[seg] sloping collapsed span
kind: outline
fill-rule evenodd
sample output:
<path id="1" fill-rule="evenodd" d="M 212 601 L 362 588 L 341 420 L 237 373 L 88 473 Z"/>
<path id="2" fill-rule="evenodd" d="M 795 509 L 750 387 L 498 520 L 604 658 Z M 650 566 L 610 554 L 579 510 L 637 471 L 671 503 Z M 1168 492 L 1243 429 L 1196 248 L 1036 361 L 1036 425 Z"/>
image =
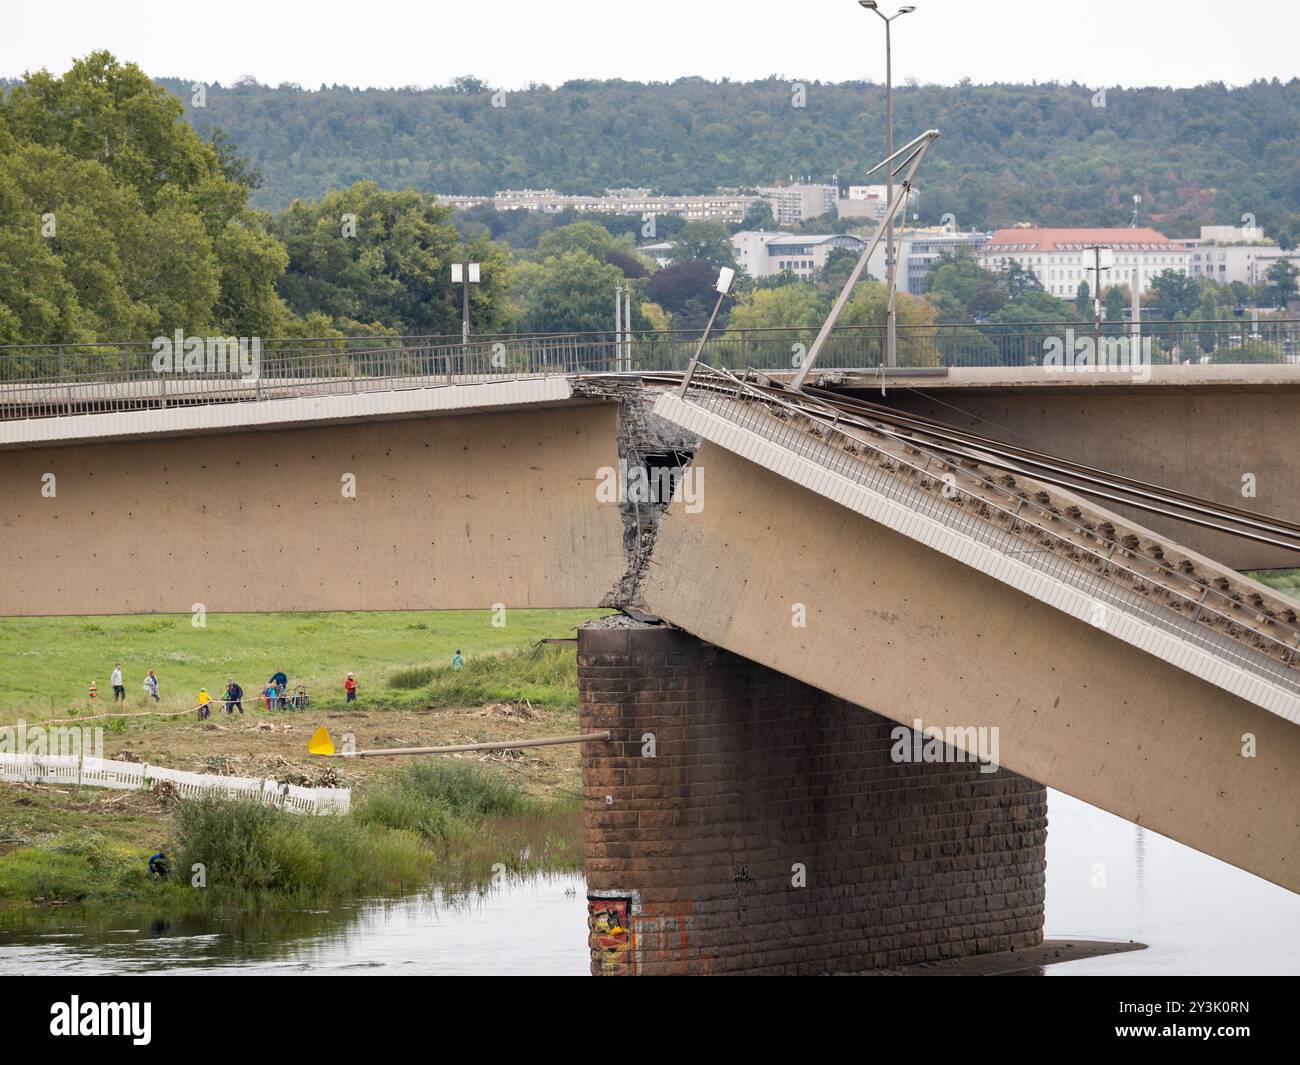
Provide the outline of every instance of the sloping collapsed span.
<path id="1" fill-rule="evenodd" d="M 945 463 L 898 441 L 838 428 L 748 387 L 728 384 L 660 394 L 654 411 L 704 441 L 693 461 L 708 469 L 707 504 L 694 516 L 676 503 L 660 526 L 643 592 L 644 607 L 701 638 L 910 726 L 999 729 L 1001 765 L 1288 887 L 1299 890 L 1300 823 L 1294 798 L 1300 763 L 1300 690 L 1293 603 L 1067 493 L 1026 482 L 1003 484 L 959 463 Z"/>
<path id="2" fill-rule="evenodd" d="M 1294 606 L 1289 600 L 1058 487 L 1002 477 L 893 436 L 842 423 L 732 380 L 652 392 L 657 417 L 702 441 L 692 463 L 709 472 L 703 507 L 672 506 L 647 527 L 595 501 L 598 469 L 617 465 L 637 414 L 623 378 L 550 378 L 108 413 L 0 424 L 6 487 L 0 513 L 12 553 L 0 614 L 186 611 L 201 600 L 209 611 L 381 609 L 619 604 L 638 606 L 714 644 L 908 725 L 998 727 L 1002 765 L 1297 891 L 1300 830 L 1294 784 L 1300 765 L 1300 696 Z M 292 493 L 296 512 L 268 516 L 266 506 Z M 39 495 L 44 470 L 58 474 L 58 496 Z M 355 496 L 339 492 L 340 472 L 354 474 Z M 204 514 L 208 493 L 228 508 Z M 155 543 L 139 530 L 166 530 Z"/>

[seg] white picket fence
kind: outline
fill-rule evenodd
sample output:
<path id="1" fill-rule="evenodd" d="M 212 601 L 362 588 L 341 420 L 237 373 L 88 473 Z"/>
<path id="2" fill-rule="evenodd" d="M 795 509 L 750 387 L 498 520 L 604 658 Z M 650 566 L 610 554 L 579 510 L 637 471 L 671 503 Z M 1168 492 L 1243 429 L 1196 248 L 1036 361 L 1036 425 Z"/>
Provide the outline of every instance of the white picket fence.
<path id="1" fill-rule="evenodd" d="M 183 798 L 212 796 L 250 799 L 296 813 L 309 814 L 347 814 L 350 810 L 350 789 L 303 787 L 265 779 L 194 773 L 145 764 L 86 758 L 73 755 L 38 755 L 0 752 L 0 781 L 90 786 L 129 790 L 149 790 L 159 781 L 170 781 Z"/>

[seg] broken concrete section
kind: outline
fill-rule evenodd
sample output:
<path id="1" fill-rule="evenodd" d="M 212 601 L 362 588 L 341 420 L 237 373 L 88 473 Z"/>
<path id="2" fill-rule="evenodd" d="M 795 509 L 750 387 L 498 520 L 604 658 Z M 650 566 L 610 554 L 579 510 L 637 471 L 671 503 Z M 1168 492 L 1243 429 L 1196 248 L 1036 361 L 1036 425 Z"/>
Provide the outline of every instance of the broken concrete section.
<path id="1" fill-rule="evenodd" d="M 574 392 L 617 402 L 619 409 L 617 443 L 620 468 L 608 471 L 627 490 L 624 480 L 631 471 L 638 482 L 651 489 L 660 485 L 675 486 L 691 462 L 700 438 L 654 413 L 653 404 L 658 393 L 631 379 L 577 380 L 573 384 Z M 624 531 L 624 546 L 628 563 L 626 572 L 598 605 L 606 607 L 636 607 L 642 605 L 640 588 L 661 520 L 671 500 L 671 490 L 639 492 L 634 487 L 621 493 L 619 502 Z"/>

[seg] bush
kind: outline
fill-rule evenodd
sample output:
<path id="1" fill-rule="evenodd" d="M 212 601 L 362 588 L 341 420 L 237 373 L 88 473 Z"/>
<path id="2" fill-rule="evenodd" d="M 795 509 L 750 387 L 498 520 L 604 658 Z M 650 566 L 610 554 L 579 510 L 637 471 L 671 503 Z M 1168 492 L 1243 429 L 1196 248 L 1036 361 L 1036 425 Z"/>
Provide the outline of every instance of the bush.
<path id="1" fill-rule="evenodd" d="M 450 665 L 414 667 L 393 673 L 388 682 L 389 688 L 409 690 L 428 688 L 427 703 L 431 706 L 472 706 L 495 702 L 527 701 L 537 705 L 557 707 L 576 707 L 577 677 L 576 656 L 571 647 L 552 645 L 522 650 L 511 654 L 491 655 L 469 658 L 462 670 L 453 670 Z"/>
<path id="2" fill-rule="evenodd" d="M 532 802 L 514 781 L 473 764 L 437 759 L 407 763 L 391 780 L 367 793 L 355 816 L 360 822 L 413 832 L 435 842 L 444 842 L 464 819 L 487 816 L 519 814 L 531 808 Z"/>
<path id="3" fill-rule="evenodd" d="M 73 832 L 58 837 L 45 847 L 23 847 L 0 857 L 0 897 L 75 902 L 97 897 L 118 896 L 149 891 L 144 860 L 124 850 L 116 850 L 100 834 L 92 832 Z"/>
<path id="4" fill-rule="evenodd" d="M 416 689 L 430 684 L 439 671 L 436 667 L 416 667 L 396 672 L 389 680 L 389 687 L 400 689 Z"/>
<path id="5" fill-rule="evenodd" d="M 1267 342 L 1261 339 L 1249 339 L 1231 348 L 1221 348 L 1211 356 L 1210 362 L 1214 364 L 1279 363 L 1283 360 L 1280 352 Z"/>
<path id="6" fill-rule="evenodd" d="M 243 800 L 207 799 L 179 804 L 175 831 L 182 851 L 177 869 L 188 872 L 196 862 L 205 866 L 208 888 L 220 894 L 242 897 L 295 896 L 319 900 L 363 893 L 395 893 L 425 880 L 432 871 L 432 854 L 410 833 L 369 830 L 351 818 L 302 816 Z"/>

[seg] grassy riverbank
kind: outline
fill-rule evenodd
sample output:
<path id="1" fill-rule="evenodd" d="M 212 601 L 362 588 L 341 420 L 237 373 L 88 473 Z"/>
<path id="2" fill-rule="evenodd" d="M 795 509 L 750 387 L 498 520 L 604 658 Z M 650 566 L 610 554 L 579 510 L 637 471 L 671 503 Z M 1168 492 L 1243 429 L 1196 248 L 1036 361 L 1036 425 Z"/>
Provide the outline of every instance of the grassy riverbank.
<path id="1" fill-rule="evenodd" d="M 34 905 L 144 905 L 176 912 L 269 905 L 321 905 L 361 896 L 399 895 L 434 883 L 459 886 L 484 885 L 495 876 L 581 869 L 581 835 L 574 800 L 531 796 L 499 768 L 446 761 L 403 765 L 362 788 L 354 812 L 347 817 L 295 815 L 243 801 L 214 800 L 175 802 L 164 812 L 149 809 L 158 801 L 143 795 L 117 807 L 111 826 L 103 811 L 80 827 L 68 827 L 68 807 L 47 796 L 26 801 L 51 831 L 0 856 L 0 909 L 24 909 Z M 144 862 L 156 845 L 167 853 L 173 875 L 162 881 L 146 876 Z M 94 804 L 86 789 L 70 789 L 73 802 Z"/>
<path id="2" fill-rule="evenodd" d="M 293 686 L 306 685 L 314 707 L 327 708 L 344 706 L 343 680 L 348 672 L 355 672 L 362 704 L 418 708 L 425 694 L 423 684 L 390 686 L 390 680 L 407 671 L 433 671 L 448 664 L 457 649 L 470 661 L 532 644 L 545 637 L 573 636 L 578 624 L 606 610 L 511 610 L 500 617 L 489 611 L 208 614 L 197 627 L 190 615 L 167 615 L 5 619 L 0 622 L 0 726 L 22 716 L 30 721 L 113 711 L 110 677 L 115 662 L 122 662 L 128 711 L 181 710 L 194 706 L 200 687 L 217 698 L 231 676 L 240 681 L 249 703 L 274 672 L 284 670 Z M 161 703 L 146 698 L 141 682 L 151 668 L 159 678 Z M 99 699 L 87 698 L 91 680 L 98 684 Z M 509 674 L 498 674 L 498 679 L 510 683 Z"/>
<path id="3" fill-rule="evenodd" d="M 601 612 L 513 611 L 503 631 L 482 613 L 283 616 L 257 617 L 254 658 L 308 678 L 345 649 L 363 682 L 357 704 L 315 695 L 307 711 L 267 713 L 250 700 L 245 715 L 125 716 L 86 722 L 104 728 L 104 756 L 183 769 L 354 789 L 352 815 L 307 817 L 235 803 L 179 802 L 169 796 L 95 788 L 0 783 L 0 913 L 16 914 L 61 905 L 140 907 L 170 911 L 318 905 L 360 896 L 401 894 L 430 885 L 480 885 L 499 875 L 581 869 L 578 756 L 575 746 L 425 759 L 317 759 L 307 754 L 307 739 L 318 726 L 354 735 L 358 748 L 471 743 L 569 733 L 577 730 L 576 658 L 572 645 L 537 645 L 538 638 L 570 636 L 578 622 Z M 31 640 L 25 661 L 40 662 L 40 675 L 0 655 L 0 725 L 67 716 L 67 700 L 33 697 L 32 690 L 101 657 L 158 661 L 169 655 L 173 672 L 211 670 L 213 617 L 205 631 L 155 619 L 28 619 L 0 622 L 0 645 L 11 649 Z M 165 850 L 176 874 L 163 884 L 144 875 L 147 856 Z M 124 644 L 77 645 L 86 624 L 120 636 Z M 273 634 L 297 633 L 308 646 L 276 654 Z M 303 625 L 323 625 L 331 630 L 325 643 L 315 644 L 299 631 Z M 81 718 L 113 711 L 103 698 L 93 707 L 71 699 Z M 450 655 L 459 647 L 468 657 L 463 670 L 450 669 Z M 195 864 L 204 867 L 206 888 L 192 887 Z M 129 715 L 145 709 L 132 691 Z M 224 642 L 234 637 L 219 624 L 214 633 Z"/>

